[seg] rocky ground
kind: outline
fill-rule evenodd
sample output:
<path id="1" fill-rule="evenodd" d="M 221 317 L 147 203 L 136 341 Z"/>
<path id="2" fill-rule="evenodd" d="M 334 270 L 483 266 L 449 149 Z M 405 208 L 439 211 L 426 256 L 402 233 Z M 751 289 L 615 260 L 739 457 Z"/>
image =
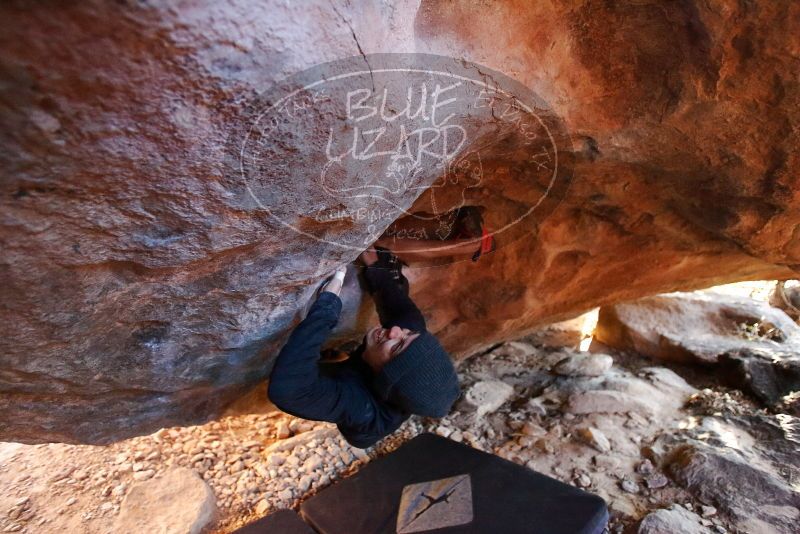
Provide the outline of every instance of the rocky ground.
<path id="1" fill-rule="evenodd" d="M 611 532 L 791 533 L 800 522 L 800 425 L 795 417 L 762 408 L 752 399 L 720 383 L 715 374 L 695 365 L 657 364 L 638 355 L 594 344 L 583 352 L 574 347 L 575 337 L 556 329 L 498 346 L 462 363 L 459 369 L 464 395 L 450 415 L 439 421 L 412 418 L 394 435 L 368 451 L 350 447 L 331 425 L 303 421 L 278 412 L 233 416 L 202 426 L 167 429 L 106 447 L 2 444 L 0 454 L 0 531 L 37 533 L 141 531 L 180 522 L 185 533 L 198 531 L 215 516 L 214 531 L 224 532 L 277 509 L 295 506 L 302 500 L 421 432 L 429 431 L 464 442 L 602 496 L 611 506 Z M 187 488 L 176 499 L 174 490 L 145 503 L 148 495 L 158 495 L 164 485 Z"/>

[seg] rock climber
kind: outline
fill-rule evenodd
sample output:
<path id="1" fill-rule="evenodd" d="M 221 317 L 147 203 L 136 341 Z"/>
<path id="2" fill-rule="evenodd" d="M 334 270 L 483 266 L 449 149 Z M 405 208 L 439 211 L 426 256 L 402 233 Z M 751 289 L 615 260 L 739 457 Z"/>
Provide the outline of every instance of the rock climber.
<path id="1" fill-rule="evenodd" d="M 427 331 L 424 317 L 409 296 L 408 279 L 403 275 L 401 261 L 389 250 L 377 247 L 361 254 L 367 288 L 375 302 L 381 324 L 369 330 L 358 348 L 343 362 L 335 364 L 320 364 L 320 350 L 340 316 L 342 304 L 339 295 L 344 282 L 346 270 L 341 267 L 325 285 L 303 321 L 297 326 L 278 356 L 271 375 L 268 396 L 277 407 L 290 414 L 307 419 L 334 422 L 348 443 L 364 449 L 393 432 L 412 414 L 438 418 L 446 415 L 459 395 L 459 383 L 451 360 L 434 335 Z"/>

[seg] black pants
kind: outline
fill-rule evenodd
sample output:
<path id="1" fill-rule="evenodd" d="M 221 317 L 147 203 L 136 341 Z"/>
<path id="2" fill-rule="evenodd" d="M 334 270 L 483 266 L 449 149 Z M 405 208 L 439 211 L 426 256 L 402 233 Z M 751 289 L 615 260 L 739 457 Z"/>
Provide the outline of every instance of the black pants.
<path id="1" fill-rule="evenodd" d="M 424 332 L 426 328 L 424 317 L 409 296 L 409 286 L 407 278 L 402 274 L 402 267 L 398 259 L 387 250 L 378 248 L 378 261 L 365 269 L 364 274 L 368 289 L 374 300 L 381 324 L 385 328 L 396 326 L 418 332 Z"/>

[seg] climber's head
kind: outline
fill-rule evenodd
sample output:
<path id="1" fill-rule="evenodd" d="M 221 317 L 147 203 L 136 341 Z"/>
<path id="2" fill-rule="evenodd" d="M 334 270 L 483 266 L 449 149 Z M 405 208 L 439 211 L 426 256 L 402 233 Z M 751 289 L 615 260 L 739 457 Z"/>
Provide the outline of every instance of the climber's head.
<path id="1" fill-rule="evenodd" d="M 370 366 L 375 372 L 379 372 L 386 363 L 403 352 L 420 334 L 411 330 L 397 326 L 389 328 L 383 328 L 379 326 L 370 330 L 367 334 L 365 340 L 365 349 L 362 357 Z"/>
<path id="2" fill-rule="evenodd" d="M 378 327 L 369 331 L 366 337 L 366 346 L 362 357 L 376 372 L 376 388 L 383 399 L 389 401 L 408 413 L 432 417 L 442 417 L 448 413 L 459 394 L 458 379 L 450 357 L 433 335 L 428 332 L 415 332 L 395 326 L 388 329 Z"/>

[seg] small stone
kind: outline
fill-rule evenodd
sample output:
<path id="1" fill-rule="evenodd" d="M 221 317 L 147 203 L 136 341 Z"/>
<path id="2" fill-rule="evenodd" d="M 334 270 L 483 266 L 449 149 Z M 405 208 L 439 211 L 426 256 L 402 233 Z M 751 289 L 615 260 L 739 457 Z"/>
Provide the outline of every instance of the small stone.
<path id="1" fill-rule="evenodd" d="M 498 380 L 486 380 L 476 382 L 466 391 L 465 396 L 466 401 L 475 407 L 477 412 L 478 417 L 494 412 L 510 399 L 514 392 L 514 388 L 510 385 Z"/>
<path id="2" fill-rule="evenodd" d="M 279 498 L 285 501 L 288 501 L 293 499 L 293 494 L 291 490 L 292 489 L 287 488 L 279 492 L 278 495 Z"/>
<path id="3" fill-rule="evenodd" d="M 436 427 L 435 432 L 439 436 L 447 438 L 453 431 L 453 429 L 441 425 Z"/>
<path id="4" fill-rule="evenodd" d="M 592 482 L 591 478 L 586 474 L 585 473 L 580 475 L 576 478 L 576 483 L 579 487 L 583 488 L 587 488 L 591 486 Z"/>
<path id="5" fill-rule="evenodd" d="M 238 461 L 234 463 L 229 467 L 229 472 L 232 473 L 236 473 L 240 472 L 244 469 L 244 465 L 242 461 Z"/>
<path id="6" fill-rule="evenodd" d="M 593 459 L 595 465 L 599 468 L 607 470 L 614 470 L 620 467 L 620 461 L 617 457 L 610 455 L 596 455 Z"/>
<path id="7" fill-rule="evenodd" d="M 639 492 L 640 489 L 637 483 L 630 479 L 624 478 L 620 485 L 622 489 L 626 492 L 634 494 Z"/>
<path id="8" fill-rule="evenodd" d="M 65 505 L 70 506 L 76 503 L 77 502 L 77 498 L 75 497 L 71 497 L 66 501 Z"/>
<path id="9" fill-rule="evenodd" d="M 358 461 L 359 460 L 363 461 L 367 461 L 369 460 L 369 456 L 364 450 L 359 448 L 353 447 L 351 451 Z"/>
<path id="10" fill-rule="evenodd" d="M 268 457 L 267 461 L 269 465 L 274 466 L 279 466 L 283 465 L 286 461 L 286 456 L 279 454 L 275 453 L 277 454 L 272 454 Z"/>
<path id="11" fill-rule="evenodd" d="M 302 492 L 306 492 L 310 487 L 313 480 L 311 476 L 307 475 L 301 477 L 297 485 L 298 489 Z"/>
<path id="12" fill-rule="evenodd" d="M 152 478 L 156 471 L 152 470 L 145 470 L 147 471 L 142 471 L 134 472 L 133 476 L 134 480 L 141 481 L 147 480 L 151 478 Z"/>
<path id="13" fill-rule="evenodd" d="M 566 408 L 567 413 L 576 414 L 607 413 L 618 413 L 637 412 L 650 414 L 654 412 L 654 406 L 646 400 L 638 398 L 626 393 L 620 391 L 602 390 L 592 390 L 572 394 L 569 398 L 568 404 Z"/>
<path id="14" fill-rule="evenodd" d="M 522 448 L 529 448 L 533 446 L 535 442 L 535 438 L 528 436 L 523 436 L 518 437 L 517 442 L 518 446 Z"/>
<path id="15" fill-rule="evenodd" d="M 543 417 L 547 415 L 547 410 L 541 398 L 532 398 L 528 400 L 527 405 L 528 409 L 535 415 L 543 416 Z"/>
<path id="16" fill-rule="evenodd" d="M 311 455 L 305 462 L 303 466 L 306 472 L 309 473 L 313 472 L 320 468 L 323 464 L 323 460 L 320 456 L 316 455 Z"/>
<path id="17" fill-rule="evenodd" d="M 85 479 L 89 476 L 87 472 L 82 470 L 77 470 L 72 474 L 72 478 L 78 481 L 86 480 Z"/>
<path id="18" fill-rule="evenodd" d="M 665 487 L 669 482 L 669 480 L 663 474 L 659 473 L 655 473 L 645 478 L 645 483 L 649 489 L 657 489 Z"/>
<path id="19" fill-rule="evenodd" d="M 636 468 L 636 471 L 641 474 L 646 475 L 653 473 L 654 467 L 652 463 L 649 459 L 645 459 L 645 460 L 638 464 Z"/>
<path id="20" fill-rule="evenodd" d="M 658 510 L 647 515 L 640 524 L 636 534 L 707 534 L 711 532 L 701 523 L 701 518 L 692 512 L 678 505 L 674 505 L 668 509 Z"/>
<path id="21" fill-rule="evenodd" d="M 285 439 L 291 437 L 291 432 L 288 425 L 283 421 L 278 424 L 276 431 L 276 435 L 278 439 Z"/>
<path id="22" fill-rule="evenodd" d="M 625 424 L 626 428 L 646 427 L 648 424 L 648 420 L 637 412 L 631 412 L 627 413 L 628 419 Z M 631 423 L 630 425 L 627 423 Z"/>
<path id="23" fill-rule="evenodd" d="M 530 422 L 525 422 L 520 429 L 520 432 L 525 436 L 543 436 L 547 432 L 540 426 Z"/>
<path id="24" fill-rule="evenodd" d="M 158 478 L 134 485 L 123 502 L 112 532 L 179 532 L 187 534 L 199 534 L 212 522 L 216 514 L 215 497 L 208 485 L 192 470 L 185 468 L 177 468 L 167 472 Z"/>
<path id="25" fill-rule="evenodd" d="M 255 513 L 259 515 L 260 516 L 264 515 L 269 510 L 270 506 L 267 500 L 266 499 L 262 499 L 256 504 L 255 509 Z"/>
<path id="26" fill-rule="evenodd" d="M 593 427 L 580 427 L 575 430 L 575 436 L 585 443 L 591 446 L 600 452 L 607 452 L 611 450 L 611 446 L 609 441 L 605 435 L 599 430 Z"/>
<path id="27" fill-rule="evenodd" d="M 600 376 L 606 373 L 613 365 L 613 360 L 611 356 L 604 354 L 582 353 L 575 353 L 559 361 L 552 369 L 554 373 L 564 376 L 580 376 L 587 377 Z"/>
<path id="28" fill-rule="evenodd" d="M 706 518 L 715 516 L 717 514 L 717 510 L 715 507 L 707 505 L 701 505 L 701 515 Z"/>
<path id="29" fill-rule="evenodd" d="M 104 502 L 100 507 L 100 511 L 102 512 L 106 512 L 110 511 L 114 507 L 113 503 L 109 502 Z"/>
<path id="30" fill-rule="evenodd" d="M 537 449 L 548 454 L 552 454 L 554 451 L 554 447 L 548 439 L 544 438 L 540 438 L 535 441 L 534 445 L 535 445 Z"/>

